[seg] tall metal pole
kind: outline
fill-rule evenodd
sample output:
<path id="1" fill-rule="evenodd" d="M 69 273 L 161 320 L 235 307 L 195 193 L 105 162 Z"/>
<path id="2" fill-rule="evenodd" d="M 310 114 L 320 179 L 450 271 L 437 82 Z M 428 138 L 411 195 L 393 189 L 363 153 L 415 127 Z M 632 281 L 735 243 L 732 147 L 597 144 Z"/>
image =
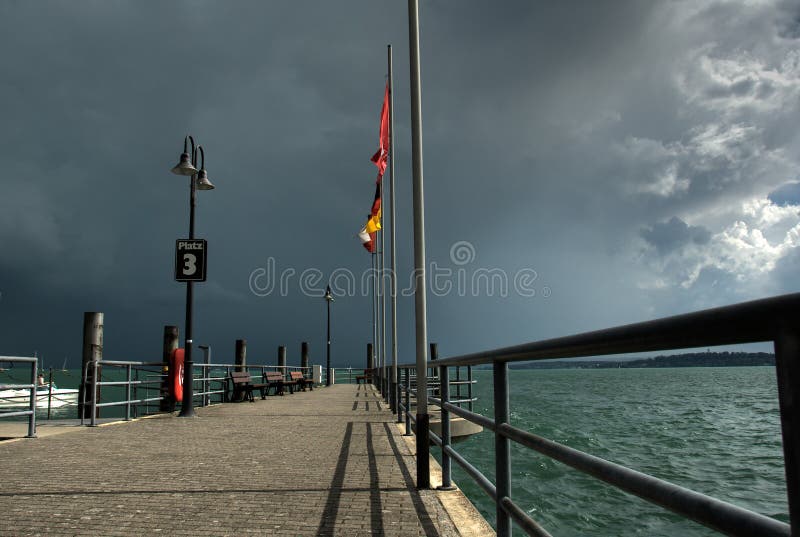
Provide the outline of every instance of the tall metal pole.
<path id="1" fill-rule="evenodd" d="M 427 338 L 424 213 L 421 91 L 418 0 L 408 0 L 409 24 L 410 74 L 412 146 L 413 198 L 415 283 L 416 364 L 417 380 L 416 433 L 417 488 L 424 489 L 430 488 L 429 447 L 429 418 L 427 406 Z"/>
<path id="2" fill-rule="evenodd" d="M 373 361 L 375 369 L 375 377 L 379 376 L 379 364 L 377 360 L 378 354 L 376 349 L 377 339 L 376 307 L 376 286 L 375 282 L 376 262 L 376 253 L 371 254 L 372 277 L 370 278 L 372 286 L 372 294 L 371 298 L 372 302 L 372 343 Z M 377 234 L 375 247 L 377 252 Z"/>
<path id="3" fill-rule="evenodd" d="M 330 314 L 330 310 L 331 300 L 327 298 L 330 294 L 330 289 L 328 286 L 328 293 L 326 296 L 327 308 L 327 348 L 326 371 L 326 386 L 329 387 L 332 385 L 331 372 L 331 333 Z"/>
<path id="4" fill-rule="evenodd" d="M 381 328 L 380 335 L 381 333 L 380 341 L 382 361 L 382 386 L 381 390 L 384 400 L 388 400 L 388 374 L 386 348 L 386 289 L 384 277 L 385 267 L 385 242 L 384 231 L 381 238 L 380 263 L 381 268 L 379 272 L 380 296 L 380 312 L 381 318 L 380 322 Z M 381 179 L 381 203 L 383 207 L 383 183 Z M 381 218 L 383 228 L 383 209 L 381 210 Z"/>
<path id="5" fill-rule="evenodd" d="M 398 350 L 396 333 L 397 329 L 396 315 L 397 311 L 396 297 L 397 293 L 396 272 L 396 260 L 395 235 L 396 229 L 395 206 L 394 159 L 393 160 L 394 148 L 393 98 L 392 55 L 392 47 L 388 45 L 389 105 L 389 167 L 390 177 L 389 181 L 390 201 L 390 221 L 391 225 L 390 238 L 390 259 L 391 327 L 391 341 L 392 363 L 390 382 L 390 408 L 396 413 L 398 401 L 398 384 L 397 356 Z"/>
<path id="6" fill-rule="evenodd" d="M 183 400 L 179 417 L 192 417 L 195 415 L 193 407 L 193 363 L 192 359 L 193 289 L 193 281 L 187 281 L 186 306 L 186 312 L 184 354 Z M 196 181 L 197 173 L 190 177 L 190 216 L 189 239 L 194 239 L 196 195 Z M 194 141 L 192 138 L 192 162 L 193 166 L 197 167 L 197 154 Z"/>
<path id="7" fill-rule="evenodd" d="M 376 288 L 376 324 L 377 328 L 376 333 L 376 349 L 380 371 L 380 377 L 379 392 L 383 395 L 383 383 L 384 379 L 383 374 L 383 355 L 381 345 L 382 336 L 381 315 L 381 287 L 380 283 L 381 265 L 381 253 L 383 248 L 382 233 L 376 233 L 377 248 L 376 253 L 375 290 Z M 382 179 L 379 187 L 382 193 Z"/>

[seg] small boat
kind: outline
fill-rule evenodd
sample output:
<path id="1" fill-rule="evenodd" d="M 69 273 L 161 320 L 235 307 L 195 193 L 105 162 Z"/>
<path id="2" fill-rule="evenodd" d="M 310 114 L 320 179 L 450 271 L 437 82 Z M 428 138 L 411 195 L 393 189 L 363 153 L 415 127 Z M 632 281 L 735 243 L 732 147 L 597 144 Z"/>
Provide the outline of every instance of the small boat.
<path id="1" fill-rule="evenodd" d="M 50 408 L 56 408 L 68 406 L 75 406 L 78 402 L 79 389 L 62 389 L 58 388 L 53 384 L 51 392 L 49 384 L 37 387 L 36 404 L 37 408 L 48 408 L 48 399 L 50 399 Z M 27 388 L 16 388 L 12 386 L 5 386 L 6 389 L 0 390 L 0 409 L 8 409 L 12 408 L 16 409 L 29 407 L 30 401 L 30 390 Z"/>

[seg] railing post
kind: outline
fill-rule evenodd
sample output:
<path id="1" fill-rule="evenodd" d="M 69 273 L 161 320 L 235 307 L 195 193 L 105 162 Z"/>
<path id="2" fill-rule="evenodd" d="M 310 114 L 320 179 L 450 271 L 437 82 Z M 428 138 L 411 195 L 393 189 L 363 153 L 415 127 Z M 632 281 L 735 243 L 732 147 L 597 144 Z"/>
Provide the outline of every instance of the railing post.
<path id="1" fill-rule="evenodd" d="M 495 433 L 496 477 L 496 491 L 497 495 L 496 512 L 496 523 L 497 537 L 508 537 L 512 536 L 511 517 L 506 513 L 501 504 L 503 498 L 510 497 L 511 488 L 510 441 L 499 432 L 500 425 L 509 423 L 508 367 L 506 362 L 494 361 L 493 366 L 494 418 L 497 429 Z"/>
<path id="2" fill-rule="evenodd" d="M 53 371 L 52 366 L 49 370 L 48 391 L 47 414 L 47 420 L 51 420 L 51 406 L 52 402 L 53 382 Z"/>
<path id="3" fill-rule="evenodd" d="M 774 344 L 776 360 L 776 367 L 785 469 L 790 523 L 792 535 L 800 535 L 800 407 L 796 402 L 800 396 L 800 341 L 800 325 L 795 318 L 783 323 Z"/>
<path id="4" fill-rule="evenodd" d="M 451 459 L 446 450 L 450 445 L 451 441 L 450 414 L 444 405 L 449 402 L 449 371 L 447 366 L 439 366 L 440 388 L 440 395 L 442 403 L 441 412 L 442 466 L 442 485 L 437 489 L 444 490 L 454 490 L 457 488 L 451 484 Z"/>
<path id="5" fill-rule="evenodd" d="M 204 353 L 204 359 L 203 390 L 204 394 L 202 399 L 204 407 L 210 405 L 211 401 L 209 392 L 211 387 L 209 378 L 210 376 L 211 350 L 210 345 L 201 345 L 200 348 Z"/>
<path id="6" fill-rule="evenodd" d="M 96 423 L 97 413 L 97 384 L 98 362 L 93 360 L 88 366 L 92 368 L 91 387 L 91 393 L 94 394 L 92 398 L 91 405 L 91 417 L 90 426 L 94 427 L 98 424 Z"/>
<path id="7" fill-rule="evenodd" d="M 398 369 L 398 376 L 396 386 L 397 394 L 397 403 L 396 407 L 397 417 L 397 424 L 403 423 L 403 415 L 402 394 L 402 390 L 403 382 L 402 384 L 401 376 L 406 369 Z"/>
<path id="8" fill-rule="evenodd" d="M 472 365 L 467 366 L 468 384 L 468 409 L 471 413 L 473 410 L 473 376 Z"/>
<path id="9" fill-rule="evenodd" d="M 140 369 L 136 368 L 134 371 L 134 379 L 133 394 L 133 398 L 139 400 L 139 373 Z M 139 408 L 141 407 L 141 403 L 136 405 L 133 410 L 134 418 L 139 418 Z M 149 403 L 145 403 L 145 407 L 144 409 L 146 415 L 149 409 Z M 149 394 L 146 388 L 145 391 L 145 399 L 149 399 Z"/>
<path id="10" fill-rule="evenodd" d="M 409 436 L 413 433 L 411 432 L 410 417 L 410 368 L 405 368 L 405 373 L 405 431 L 406 429 L 405 436 Z"/>
<path id="11" fill-rule="evenodd" d="M 461 366 L 456 366 L 455 371 L 455 379 L 457 383 L 456 386 L 456 399 L 461 401 L 462 397 L 461 370 Z M 463 404 L 459 402 L 459 407 L 463 409 Z"/>
<path id="12" fill-rule="evenodd" d="M 126 378 L 127 382 L 126 387 L 126 416 L 125 420 L 130 422 L 131 418 L 131 391 L 132 371 L 131 366 L 129 363 L 126 367 Z"/>
<path id="13" fill-rule="evenodd" d="M 38 356 L 34 360 L 31 364 L 31 383 L 30 394 L 29 409 L 31 413 L 28 420 L 28 431 L 27 438 L 36 438 L 36 409 L 38 396 L 37 391 L 37 382 Z"/>

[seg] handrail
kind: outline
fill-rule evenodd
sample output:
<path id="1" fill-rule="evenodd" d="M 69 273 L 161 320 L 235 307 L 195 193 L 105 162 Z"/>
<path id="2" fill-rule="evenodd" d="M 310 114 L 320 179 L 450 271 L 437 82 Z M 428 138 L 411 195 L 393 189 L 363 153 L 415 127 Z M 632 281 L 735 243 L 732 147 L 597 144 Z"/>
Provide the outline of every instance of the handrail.
<path id="1" fill-rule="evenodd" d="M 530 535 L 549 535 L 511 500 L 511 474 L 510 441 L 534 450 L 621 489 L 723 533 L 740 537 L 755 537 L 800 535 L 800 408 L 795 409 L 791 403 L 796 397 L 800 366 L 800 292 L 607 329 L 441 359 L 429 363 L 430 368 L 439 367 L 441 398 L 427 396 L 430 402 L 439 406 L 442 414 L 442 439 L 429 432 L 429 437 L 442 448 L 442 486 L 450 484 L 450 461 L 455 460 L 495 500 L 497 517 L 497 536 L 504 537 L 511 535 L 511 520 L 515 521 Z M 775 348 L 790 524 L 785 523 L 576 450 L 509 425 L 508 362 L 654 351 L 758 342 L 773 341 Z M 449 367 L 471 366 L 492 363 L 494 392 L 494 420 L 454 405 L 449 396 Z M 449 416 L 450 412 L 495 432 L 495 484 L 491 485 L 488 479 L 453 449 L 449 442 Z M 411 388 L 411 374 L 414 364 L 403 364 L 405 381 L 400 387 L 405 393 L 406 434 L 410 434 L 409 396 L 417 392 Z"/>
<path id="2" fill-rule="evenodd" d="M 776 319 L 796 319 L 800 314 L 800 293 L 786 295 L 752 301 L 606 329 L 441 359 L 429 363 L 430 367 L 438 366 L 473 365 L 488 364 L 497 361 L 511 362 L 557 358 L 569 358 L 668 350 L 770 341 L 774 340 L 782 330 Z M 406 364 L 405 367 L 414 367 L 414 364 Z"/>
<path id="3" fill-rule="evenodd" d="M 168 396 L 162 389 L 164 363 L 159 361 L 100 360 L 87 363 L 82 369 L 82 389 L 81 410 L 81 425 L 85 423 L 85 414 L 91 412 L 89 426 L 97 425 L 98 408 L 126 406 L 125 421 L 132 419 L 132 412 L 140 405 L 167 400 Z M 271 365 L 267 364 L 195 363 L 194 368 L 203 372 L 198 376 L 193 376 L 192 382 L 201 384 L 202 390 L 193 390 L 193 397 L 200 398 L 202 407 L 211 404 L 211 395 L 220 395 L 220 402 L 225 402 L 230 372 L 238 367 L 247 370 L 281 370 L 285 374 L 289 371 L 302 370 L 306 376 L 313 367 Z M 125 395 L 121 400 L 101 402 L 97 400 L 98 387 L 125 387 Z M 103 366 L 108 366 L 126 369 L 126 380 L 99 380 L 98 369 Z M 139 371 L 153 372 L 158 379 L 150 380 L 138 380 Z M 147 390 L 158 390 L 158 396 L 148 397 Z M 216 369 L 225 371 L 225 375 L 219 376 L 211 372 Z M 145 397 L 140 397 L 136 391 L 140 387 L 145 390 Z M 215 387 L 211 387 L 211 382 L 219 383 Z M 132 374 L 135 367 L 136 379 Z"/>
<path id="4" fill-rule="evenodd" d="M 0 412 L 0 418 L 9 417 L 28 416 L 28 429 L 27 438 L 36 438 L 36 416 L 37 394 L 37 383 L 38 357 L 22 357 L 0 356 L 0 361 L 12 363 L 29 363 L 31 366 L 31 380 L 30 384 L 14 385 L 15 388 L 23 389 L 27 388 L 29 391 L 29 403 L 28 410 L 20 411 L 6 411 Z"/>

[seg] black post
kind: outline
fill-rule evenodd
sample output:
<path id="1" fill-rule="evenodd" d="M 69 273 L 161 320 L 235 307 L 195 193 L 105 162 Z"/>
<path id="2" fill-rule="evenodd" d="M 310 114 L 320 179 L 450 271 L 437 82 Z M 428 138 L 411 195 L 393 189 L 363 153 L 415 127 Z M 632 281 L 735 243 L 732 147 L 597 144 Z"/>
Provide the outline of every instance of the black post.
<path id="1" fill-rule="evenodd" d="M 309 370 L 309 350 L 307 342 L 301 342 L 301 370 L 306 378 L 311 378 L 311 374 Z"/>
<path id="2" fill-rule="evenodd" d="M 331 380 L 331 341 L 330 306 L 331 300 L 327 298 L 327 351 L 326 374 L 326 386 L 330 387 L 332 383 Z M 330 289 L 328 286 L 328 297 L 330 294 Z"/>
<path id="3" fill-rule="evenodd" d="M 86 375 L 81 379 L 79 414 L 80 419 L 92 417 L 90 405 L 100 397 L 99 389 L 96 385 L 94 375 L 100 371 L 95 362 L 102 360 L 103 352 L 104 313 L 100 312 L 84 312 L 83 333 L 82 370 Z M 34 372 L 34 384 L 36 381 L 35 370 Z"/>
<path id="4" fill-rule="evenodd" d="M 797 535 L 800 530 L 800 413 L 795 402 L 797 395 L 797 388 L 800 381 L 800 367 L 797 360 L 800 355 L 800 341 L 797 318 L 783 322 L 774 344 L 776 361 L 776 367 L 785 469 L 790 523 L 792 535 Z"/>
<path id="5" fill-rule="evenodd" d="M 234 367 L 234 372 L 243 372 L 247 371 L 246 358 L 246 353 L 247 343 L 245 339 L 237 339 L 235 342 Z M 243 400 L 245 394 L 241 392 L 238 393 L 238 396 L 234 401 L 233 396 L 236 392 L 233 385 L 232 376 L 229 368 L 225 376 L 230 378 L 230 395 L 228 395 L 228 389 L 229 381 L 226 377 L 225 386 L 225 392 L 223 395 L 223 401 L 239 402 L 239 401 Z"/>
<path id="6" fill-rule="evenodd" d="M 187 281 L 184 359 L 183 401 L 179 417 L 192 417 L 195 415 L 193 407 L 193 372 L 192 349 L 193 342 L 192 338 L 193 310 L 193 281 Z M 189 240 L 194 239 L 194 230 L 196 198 L 196 174 L 190 177 L 190 219 Z M 193 165 L 197 165 L 194 144 L 193 144 Z"/>
<path id="7" fill-rule="evenodd" d="M 235 368 L 234 370 L 238 372 L 246 371 L 246 353 L 247 343 L 245 339 L 237 339 L 235 342 L 235 355 L 234 360 Z"/>
<path id="8" fill-rule="evenodd" d="M 285 379 L 288 375 L 287 374 L 286 362 L 287 364 L 286 346 L 278 346 L 278 366 L 282 375 L 283 375 Z"/>

